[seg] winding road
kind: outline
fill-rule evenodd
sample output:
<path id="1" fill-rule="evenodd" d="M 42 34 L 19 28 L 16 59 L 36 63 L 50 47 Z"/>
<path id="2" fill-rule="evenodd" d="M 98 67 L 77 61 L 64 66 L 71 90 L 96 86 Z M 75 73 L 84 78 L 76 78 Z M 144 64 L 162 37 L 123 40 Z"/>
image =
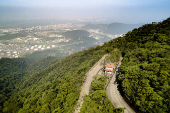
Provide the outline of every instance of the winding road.
<path id="1" fill-rule="evenodd" d="M 116 108 L 125 108 L 124 113 L 135 113 L 130 107 L 124 100 L 121 95 L 118 89 L 119 81 L 118 82 L 118 77 L 119 73 L 118 75 L 119 68 L 121 64 L 122 59 L 120 60 L 115 72 L 114 73 L 106 89 L 106 92 L 107 90 L 109 100 L 111 101 L 113 106 Z M 82 87 L 79 97 L 74 113 L 76 113 L 80 112 L 81 107 L 83 104 L 83 98 L 84 96 L 89 94 L 89 92 L 93 78 L 94 75 L 98 74 L 100 70 L 103 66 L 102 62 L 105 58 L 108 55 L 104 55 L 90 70 L 86 73 L 85 80 Z"/>
<path id="2" fill-rule="evenodd" d="M 117 108 L 125 108 L 124 113 L 135 113 L 130 107 L 124 100 L 121 95 L 118 89 L 119 82 L 118 79 L 119 72 L 118 74 L 119 68 L 121 64 L 122 59 L 120 60 L 115 72 L 112 77 L 106 89 L 106 90 L 108 93 L 108 97 L 110 101 L 111 101 L 113 106 Z"/>
<path id="3" fill-rule="evenodd" d="M 90 94 L 89 93 L 90 87 L 92 82 L 93 76 L 98 74 L 99 70 L 103 67 L 102 62 L 105 58 L 107 55 L 104 55 L 91 69 L 87 72 L 85 78 L 86 76 L 86 78 L 82 87 L 79 97 L 76 107 L 74 113 L 78 113 L 79 112 L 81 107 L 83 103 L 83 96 Z"/>

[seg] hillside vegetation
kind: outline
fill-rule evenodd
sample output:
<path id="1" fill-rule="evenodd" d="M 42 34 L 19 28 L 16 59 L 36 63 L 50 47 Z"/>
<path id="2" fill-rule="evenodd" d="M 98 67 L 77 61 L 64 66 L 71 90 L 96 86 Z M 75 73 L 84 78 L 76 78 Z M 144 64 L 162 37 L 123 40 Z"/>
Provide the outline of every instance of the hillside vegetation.
<path id="1" fill-rule="evenodd" d="M 31 63 L 33 62 L 23 58 L 14 59 L 4 58 L 0 60 L 0 109 L 1 111 L 3 107 L 3 103 L 10 98 L 10 96 L 15 92 L 13 92 L 16 88 L 16 84 L 20 83 L 23 79 L 24 77 L 34 73 L 37 72 L 41 71 L 41 70 L 46 68 L 47 67 L 51 65 L 59 60 L 59 58 L 53 57 L 48 57 L 35 63 Z"/>
<path id="2" fill-rule="evenodd" d="M 107 46 L 117 47 L 121 50 L 124 57 L 123 64 L 122 62 L 121 69 L 119 80 L 121 81 L 121 85 L 123 90 L 125 94 L 129 99 L 132 104 L 136 106 L 140 111 L 145 112 L 154 113 L 159 112 L 163 113 L 166 112 L 166 113 L 170 112 L 170 95 L 169 97 L 170 91 L 170 18 L 168 18 L 168 19 L 164 21 L 157 24 L 153 23 L 154 24 L 147 24 L 137 29 L 135 29 L 131 32 L 128 32 L 124 37 L 120 37 L 107 43 Z"/>
<path id="3" fill-rule="evenodd" d="M 44 113 L 44 112 L 48 113 L 55 112 L 64 113 L 68 112 L 69 113 L 73 111 L 74 109 L 75 104 L 78 98 L 82 83 L 83 83 L 85 74 L 94 64 L 96 62 L 105 54 L 105 51 L 100 49 L 100 47 L 96 48 L 90 48 L 89 50 L 85 50 L 74 54 L 63 59 L 57 62 L 45 69 L 41 71 L 36 71 L 33 69 L 38 69 L 38 67 L 34 65 L 32 65 L 32 70 L 36 73 L 34 74 L 29 74 L 18 81 L 16 81 L 17 83 L 11 85 L 14 85 L 14 90 L 13 88 L 12 92 L 7 92 L 7 94 L 2 95 L 2 97 L 6 96 L 7 98 L 1 102 L 1 108 L 2 112 L 7 113 L 11 112 L 15 113 L 17 112 L 21 113 L 30 112 L 37 112 Z M 51 61 L 50 58 L 49 61 Z M 2 81 L 4 81 L 3 78 Z"/>
<path id="4" fill-rule="evenodd" d="M 121 109 L 115 109 L 112 105 L 111 101 L 108 100 L 107 92 L 105 90 L 107 85 L 109 81 L 109 78 L 107 76 L 99 75 L 95 75 L 93 78 L 92 84 L 90 90 L 90 94 L 83 98 L 85 98 L 85 99 L 83 103 L 83 105 L 80 111 L 80 113 L 120 113 L 124 110 L 120 108 Z"/>
<path id="5" fill-rule="evenodd" d="M 16 74 L 15 68 L 8 70 L 12 72 L 0 71 L 7 73 L 0 77 L 0 88 L 1 92 L 0 97 L 1 102 L 0 105 L 0 112 L 9 113 L 25 113 L 29 112 L 46 113 L 70 113 L 74 111 L 75 104 L 78 99 L 82 84 L 84 80 L 85 74 L 104 54 L 108 53 L 112 53 L 117 47 L 121 52 L 124 58 L 123 62 L 121 66 L 119 79 L 121 83 L 121 87 L 125 95 L 136 108 L 143 112 L 155 113 L 156 112 L 170 112 L 170 95 L 170 50 L 170 17 L 162 22 L 155 24 L 147 24 L 137 29 L 137 28 L 127 33 L 123 37 L 119 37 L 106 43 L 102 46 L 93 47 L 83 51 L 75 53 L 63 59 L 59 60 L 50 59 L 46 61 L 53 61 L 52 65 L 49 64 L 41 69 L 34 65 L 32 65 L 33 70 L 33 74 L 28 71 L 25 77 L 21 74 L 22 78 L 10 85 L 11 81 L 15 81 L 18 76 L 20 79 L 20 75 Z M 16 72 L 22 72 L 25 68 L 21 66 L 25 63 L 20 62 Z M 14 67 L 12 65 L 0 64 L 1 65 L 6 67 L 6 69 Z M 13 89 L 9 92 L 3 89 L 7 86 Z M 8 78 L 6 79 L 1 79 L 4 77 L 9 76 L 13 76 L 12 80 Z M 102 94 L 106 97 L 105 92 L 98 92 Z M 2 83 L 6 83 L 7 85 L 2 86 Z M 43 65 L 43 62 L 38 64 Z M 96 98 L 91 96 L 91 99 Z M 99 111 L 99 106 L 96 111 Z M 94 105 L 98 106 L 97 104 Z"/>

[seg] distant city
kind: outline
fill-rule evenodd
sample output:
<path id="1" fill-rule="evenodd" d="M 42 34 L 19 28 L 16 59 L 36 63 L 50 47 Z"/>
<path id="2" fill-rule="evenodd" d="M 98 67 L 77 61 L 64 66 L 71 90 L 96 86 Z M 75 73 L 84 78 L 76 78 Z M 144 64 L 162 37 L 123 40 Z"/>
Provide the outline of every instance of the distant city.
<path id="1" fill-rule="evenodd" d="M 83 43 L 83 40 L 81 40 L 81 33 L 77 41 L 73 38 L 68 37 L 70 36 L 63 34 L 65 33 L 78 30 L 82 30 L 88 32 L 89 34 L 88 38 L 89 37 L 95 39 L 95 42 L 91 45 L 90 46 L 101 45 L 106 41 L 108 41 L 121 35 L 116 34 L 114 35 L 112 34 L 107 34 L 103 33 L 100 29 L 86 29 L 82 28 L 87 24 L 78 24 L 69 23 L 65 24 L 57 24 L 51 25 L 39 26 L 27 28 L 12 28 L 0 29 L 0 58 L 6 57 L 11 58 L 16 58 L 24 56 L 27 53 L 32 53 L 36 51 L 40 51 L 52 49 L 56 48 L 56 49 L 60 50 L 61 54 L 63 51 L 69 55 L 79 50 L 88 48 L 89 46 L 82 46 L 78 49 L 76 50 L 72 48 L 67 47 L 67 46 L 72 45 L 72 46 Z"/>

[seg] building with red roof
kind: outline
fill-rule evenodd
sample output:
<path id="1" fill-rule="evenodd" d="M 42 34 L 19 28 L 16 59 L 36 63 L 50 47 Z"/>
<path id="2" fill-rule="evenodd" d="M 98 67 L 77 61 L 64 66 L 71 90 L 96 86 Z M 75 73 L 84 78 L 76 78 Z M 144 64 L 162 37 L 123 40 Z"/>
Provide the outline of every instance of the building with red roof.
<path id="1" fill-rule="evenodd" d="M 105 65 L 105 70 L 104 68 L 105 73 L 107 73 L 111 74 L 113 70 L 114 66 L 114 64 L 108 63 Z"/>

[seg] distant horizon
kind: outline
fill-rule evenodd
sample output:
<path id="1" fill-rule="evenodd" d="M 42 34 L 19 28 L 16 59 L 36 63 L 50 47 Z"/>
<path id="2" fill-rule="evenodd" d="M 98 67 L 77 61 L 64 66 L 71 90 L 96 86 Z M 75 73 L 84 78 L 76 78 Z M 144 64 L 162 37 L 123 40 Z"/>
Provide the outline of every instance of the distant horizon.
<path id="1" fill-rule="evenodd" d="M 33 23 L 37 26 L 51 25 L 58 24 L 66 24 L 70 23 L 75 24 L 82 24 L 86 25 L 91 24 L 98 25 L 102 24 L 101 25 L 103 24 L 108 25 L 115 24 L 119 24 L 134 25 L 139 25 L 141 26 L 146 24 L 150 24 L 153 22 L 149 23 L 128 23 L 118 22 L 114 22 L 111 20 L 101 20 L 103 21 L 96 19 L 56 19 L 58 18 L 54 19 L 45 19 L 41 18 L 43 19 L 24 19 L 26 20 L 22 19 L 8 20 L 0 20 L 0 27 L 3 23 L 4 26 L 6 22 L 9 26 L 9 24 L 13 26 L 15 23 L 15 25 L 19 24 L 17 25 L 22 26 L 25 28 L 24 26 L 26 26 L 30 24 L 34 25 L 33 24 Z M 158 21 L 161 22 L 163 21 Z"/>
<path id="2" fill-rule="evenodd" d="M 75 0 L 35 0 L 28 0 L 30 1 L 24 0 L 1 0 L 0 3 L 0 14 L 1 16 L 0 21 L 5 20 L 21 20 L 40 19 L 44 20 L 49 19 L 59 19 L 68 20 L 73 19 L 71 20 L 78 19 L 93 19 L 107 21 L 111 23 L 116 22 L 129 24 L 148 23 L 155 22 L 159 22 L 170 17 L 170 1 L 168 0 L 145 0 L 141 1 L 137 0 L 121 0 L 117 1 L 113 0 L 81 0 L 83 1 Z"/>

